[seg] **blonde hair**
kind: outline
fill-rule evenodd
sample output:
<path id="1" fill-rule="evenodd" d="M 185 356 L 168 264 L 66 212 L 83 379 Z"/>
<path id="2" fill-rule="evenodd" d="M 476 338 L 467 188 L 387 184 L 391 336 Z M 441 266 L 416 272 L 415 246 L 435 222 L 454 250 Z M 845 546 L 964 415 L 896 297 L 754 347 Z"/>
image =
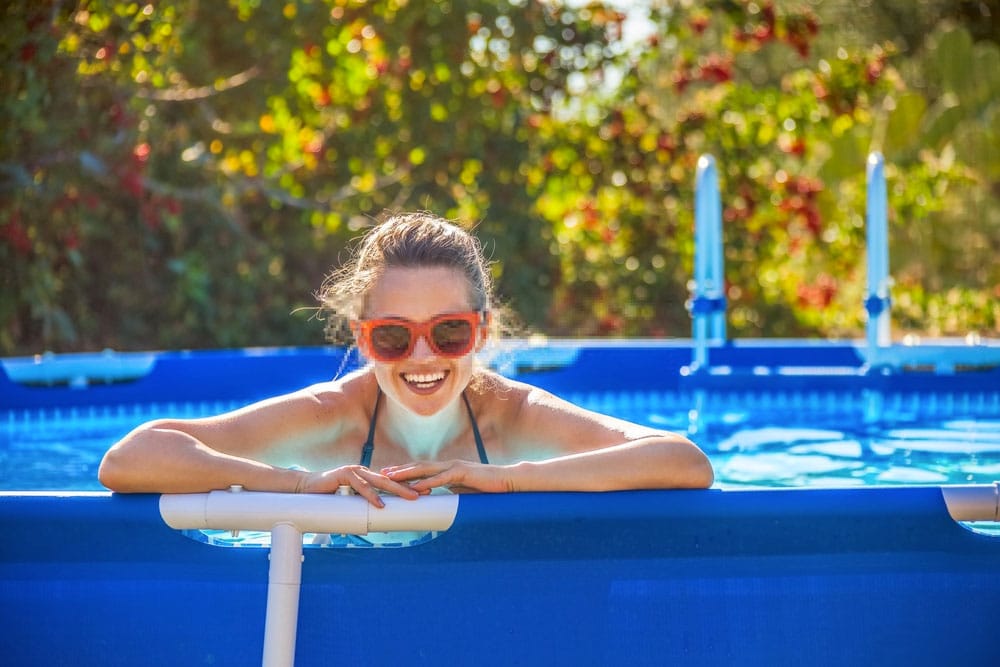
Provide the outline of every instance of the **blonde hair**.
<path id="1" fill-rule="evenodd" d="M 468 284 L 472 307 L 476 310 L 493 310 L 492 280 L 481 244 L 475 236 L 456 224 L 428 212 L 384 213 L 354 248 L 349 260 L 326 278 L 318 295 L 326 322 L 327 339 L 336 344 L 352 343 L 349 325 L 350 320 L 363 318 L 367 307 L 367 296 L 386 268 L 443 267 L 457 269 L 463 273 Z"/>

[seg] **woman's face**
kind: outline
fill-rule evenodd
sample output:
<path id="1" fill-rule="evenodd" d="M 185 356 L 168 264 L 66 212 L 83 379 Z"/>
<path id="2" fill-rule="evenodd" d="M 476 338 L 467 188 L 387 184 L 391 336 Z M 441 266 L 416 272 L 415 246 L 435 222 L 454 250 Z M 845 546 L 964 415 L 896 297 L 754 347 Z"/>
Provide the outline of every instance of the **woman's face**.
<path id="1" fill-rule="evenodd" d="M 372 366 L 383 392 L 413 413 L 426 416 L 435 414 L 456 400 L 468 384 L 475 369 L 474 351 L 481 347 L 482 342 L 478 326 L 474 333 L 477 338 L 473 351 L 461 357 L 449 358 L 437 355 L 422 336 L 416 341 L 410 356 L 396 361 L 388 362 L 371 359 Z M 423 323 L 441 314 L 473 311 L 467 280 L 459 269 L 440 267 L 392 267 L 385 270 L 368 295 L 366 319 L 399 318 Z"/>

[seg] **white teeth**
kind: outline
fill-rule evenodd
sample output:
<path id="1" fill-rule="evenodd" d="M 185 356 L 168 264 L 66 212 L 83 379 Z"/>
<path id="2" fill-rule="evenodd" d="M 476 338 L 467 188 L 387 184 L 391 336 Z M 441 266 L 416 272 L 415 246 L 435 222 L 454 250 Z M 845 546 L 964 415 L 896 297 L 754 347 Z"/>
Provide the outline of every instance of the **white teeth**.
<path id="1" fill-rule="evenodd" d="M 421 385 L 429 385 L 444 379 L 446 373 L 442 372 L 430 374 L 404 374 L 404 379 L 409 383 Z"/>

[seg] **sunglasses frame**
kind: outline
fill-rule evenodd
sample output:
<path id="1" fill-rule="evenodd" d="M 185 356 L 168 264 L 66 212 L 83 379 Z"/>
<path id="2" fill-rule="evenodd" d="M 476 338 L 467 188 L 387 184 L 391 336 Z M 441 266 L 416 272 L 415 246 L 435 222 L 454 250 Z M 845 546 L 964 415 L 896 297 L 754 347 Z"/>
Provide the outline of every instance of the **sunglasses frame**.
<path id="1" fill-rule="evenodd" d="M 350 326 L 359 346 L 366 356 L 379 362 L 390 363 L 405 360 L 411 356 L 418 340 L 422 337 L 435 355 L 445 358 L 459 358 L 471 352 L 478 342 L 477 332 L 481 332 L 484 337 L 487 333 L 491 318 L 488 309 L 455 313 L 443 313 L 422 322 L 416 322 L 405 318 L 393 317 L 352 321 Z M 460 352 L 444 352 L 433 339 L 433 330 L 437 325 L 450 320 L 458 320 L 468 323 L 472 329 L 468 344 Z M 401 326 L 409 332 L 409 343 L 404 353 L 397 356 L 387 356 L 378 352 L 372 342 L 371 338 L 373 330 L 380 326 Z"/>

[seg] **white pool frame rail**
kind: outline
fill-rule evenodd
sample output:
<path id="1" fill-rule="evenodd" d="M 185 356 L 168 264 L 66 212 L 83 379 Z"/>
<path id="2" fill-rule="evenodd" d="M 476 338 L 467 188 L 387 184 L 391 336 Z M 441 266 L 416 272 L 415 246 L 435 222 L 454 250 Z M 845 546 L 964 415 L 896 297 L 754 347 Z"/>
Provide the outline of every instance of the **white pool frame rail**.
<path id="1" fill-rule="evenodd" d="M 167 525 L 178 530 L 240 530 L 271 531 L 271 540 L 262 667 L 294 667 L 303 556 L 303 533 L 320 533 L 362 535 L 372 532 L 405 531 L 442 531 L 452 527 L 458 508 L 458 495 L 433 495 L 413 501 L 390 496 L 382 497 L 386 507 L 376 508 L 360 496 L 344 494 L 291 494 L 243 491 L 241 487 L 232 487 L 229 491 L 189 494 L 162 494 L 159 503 L 161 516 Z"/>
<path id="2" fill-rule="evenodd" d="M 1000 522 L 1000 480 L 990 484 L 952 485 L 944 485 L 940 487 L 944 501 L 950 516 L 956 521 L 966 522 L 987 521 Z"/>

